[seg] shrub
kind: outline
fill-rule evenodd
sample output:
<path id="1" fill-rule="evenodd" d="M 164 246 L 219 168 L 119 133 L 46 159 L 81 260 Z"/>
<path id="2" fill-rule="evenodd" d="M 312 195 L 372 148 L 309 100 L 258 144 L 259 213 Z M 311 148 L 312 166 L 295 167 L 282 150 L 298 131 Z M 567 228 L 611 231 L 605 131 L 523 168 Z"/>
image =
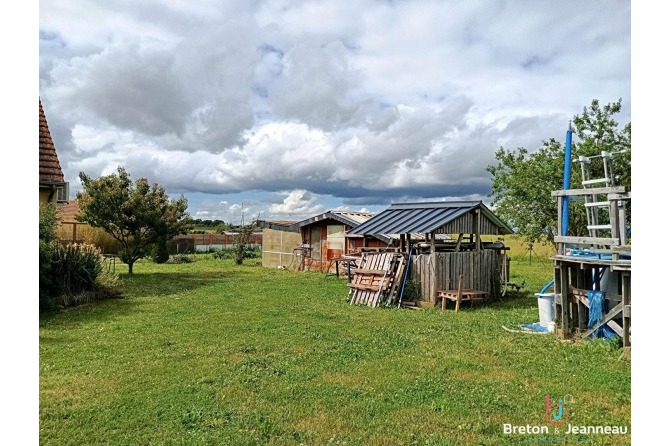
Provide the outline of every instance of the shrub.
<path id="1" fill-rule="evenodd" d="M 73 295 L 94 289 L 96 280 L 102 271 L 102 263 L 103 259 L 99 249 L 92 245 L 79 244 L 71 244 L 69 245 L 60 245 L 54 252 L 52 263 L 51 279 L 55 282 L 57 289 L 61 295 Z"/>
<path id="2" fill-rule="evenodd" d="M 57 243 L 56 227 L 58 222 L 56 214 L 56 207 L 52 204 L 48 204 L 40 207 L 39 212 L 39 312 L 47 311 L 53 308 L 53 303 L 51 299 L 53 284 L 49 273 L 51 268 L 53 253 Z"/>
<path id="3" fill-rule="evenodd" d="M 213 259 L 218 259 L 222 260 L 228 258 L 232 258 L 232 253 L 230 249 L 218 249 L 216 250 L 210 251 L 210 255 L 211 254 Z"/>
<path id="4" fill-rule="evenodd" d="M 111 297 L 119 297 L 115 289 L 118 277 L 103 268 L 103 258 L 98 248 L 92 245 L 78 244 L 69 245 L 54 245 L 49 251 L 50 261 L 49 266 L 45 273 L 47 280 L 47 285 L 44 289 L 45 305 L 41 305 L 40 310 L 44 311 L 52 308 L 57 304 L 65 308 Z"/>
<path id="5" fill-rule="evenodd" d="M 239 244 L 235 247 L 231 248 L 226 248 L 213 251 L 210 251 L 210 253 L 214 259 L 237 259 L 239 253 L 242 252 L 242 259 L 259 258 L 261 257 L 261 248 L 252 246 L 245 245 L 241 251 L 240 251 Z"/>
<path id="6" fill-rule="evenodd" d="M 174 264 L 191 263 L 195 262 L 195 258 L 194 256 L 190 256 L 186 254 L 174 254 L 176 255 L 171 255 L 169 259 L 166 263 L 170 264 Z"/>
<path id="7" fill-rule="evenodd" d="M 160 238 L 155 244 L 152 253 L 152 258 L 155 263 L 160 264 L 166 263 L 169 259 L 169 254 L 167 245 L 168 241 L 166 238 Z"/>

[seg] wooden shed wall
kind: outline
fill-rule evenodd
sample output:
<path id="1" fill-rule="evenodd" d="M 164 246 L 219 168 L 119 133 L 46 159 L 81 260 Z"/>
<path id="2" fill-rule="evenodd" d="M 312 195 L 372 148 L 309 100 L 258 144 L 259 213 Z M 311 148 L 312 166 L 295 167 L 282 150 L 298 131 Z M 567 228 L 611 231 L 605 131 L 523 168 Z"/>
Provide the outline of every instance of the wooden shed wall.
<path id="1" fill-rule="evenodd" d="M 464 288 L 475 289 L 488 292 L 490 296 L 496 296 L 500 291 L 500 276 L 502 269 L 503 255 L 494 250 L 484 250 L 479 252 L 475 251 L 453 253 L 437 252 L 436 269 L 430 263 L 430 254 L 422 254 L 412 257 L 410 270 L 411 278 L 419 285 L 421 300 L 431 301 L 432 274 L 437 273 L 437 286 L 439 290 L 458 289 L 459 274 L 464 274 Z"/>
<path id="2" fill-rule="evenodd" d="M 477 214 L 473 211 L 465 214 L 449 222 L 434 232 L 444 234 L 467 234 L 476 233 Z M 481 223 L 481 234 L 488 235 L 500 235 L 499 227 L 484 214 L 482 214 Z"/>

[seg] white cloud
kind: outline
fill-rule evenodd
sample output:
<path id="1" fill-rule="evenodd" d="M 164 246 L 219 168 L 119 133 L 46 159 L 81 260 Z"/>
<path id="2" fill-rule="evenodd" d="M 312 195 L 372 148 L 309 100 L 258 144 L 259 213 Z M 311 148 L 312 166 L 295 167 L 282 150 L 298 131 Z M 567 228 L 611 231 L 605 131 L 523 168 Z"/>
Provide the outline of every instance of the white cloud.
<path id="1" fill-rule="evenodd" d="M 321 211 L 320 197 L 341 196 L 345 205 L 367 206 L 403 197 L 483 196 L 490 190 L 490 179 L 485 170 L 498 146 L 538 148 L 543 139 L 563 137 L 569 118 L 596 97 L 604 102 L 625 99 L 621 123 L 630 120 L 630 2 L 617 1 L 604 8 L 595 3 L 500 2 L 485 6 L 476 2 L 359 2 L 355 9 L 345 2 L 128 2 L 58 2 L 51 0 L 40 3 L 40 95 L 66 178 L 74 183 L 79 170 L 95 176 L 112 172 L 121 164 L 135 177 L 147 177 L 178 193 L 267 191 L 283 193 L 279 203 L 249 203 L 249 213 L 276 211 L 277 216 Z M 240 219 L 242 209 L 219 199 L 203 211 Z"/>
<path id="2" fill-rule="evenodd" d="M 326 210 L 323 204 L 314 204 L 321 198 L 319 195 L 313 194 L 303 189 L 291 191 L 281 204 L 272 204 L 269 209 L 270 214 L 302 215 L 309 214 L 316 214 L 324 212 Z"/>

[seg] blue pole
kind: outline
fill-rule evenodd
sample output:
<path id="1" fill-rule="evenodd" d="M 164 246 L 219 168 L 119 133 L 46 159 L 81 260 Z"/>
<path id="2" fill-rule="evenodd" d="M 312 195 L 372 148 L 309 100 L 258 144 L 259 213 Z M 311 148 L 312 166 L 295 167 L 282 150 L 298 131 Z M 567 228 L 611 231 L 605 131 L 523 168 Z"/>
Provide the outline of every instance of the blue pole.
<path id="1" fill-rule="evenodd" d="M 566 134 L 565 156 L 564 161 L 564 178 L 563 189 L 565 190 L 570 189 L 571 165 L 572 134 L 571 125 Z M 569 196 L 565 195 L 563 198 L 562 231 L 561 236 L 568 236 L 569 214 Z"/>

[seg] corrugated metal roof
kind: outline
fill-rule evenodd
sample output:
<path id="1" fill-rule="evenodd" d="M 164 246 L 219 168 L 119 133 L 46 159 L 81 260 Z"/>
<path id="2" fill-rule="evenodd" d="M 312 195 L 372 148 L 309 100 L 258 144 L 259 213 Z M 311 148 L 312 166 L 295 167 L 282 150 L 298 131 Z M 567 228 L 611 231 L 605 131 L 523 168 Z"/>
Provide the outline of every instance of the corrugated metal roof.
<path id="1" fill-rule="evenodd" d="M 488 209 L 481 201 L 459 201 L 457 202 L 441 202 L 407 203 L 393 204 L 388 208 L 362 224 L 347 232 L 349 234 L 389 234 L 412 233 L 429 233 L 435 230 L 478 207 L 484 215 L 505 232 L 512 233 L 511 229 Z"/>
<path id="2" fill-rule="evenodd" d="M 355 227 L 367 221 L 376 214 L 370 213 L 332 210 L 297 223 L 300 228 L 322 220 L 330 218 L 353 227 Z"/>

